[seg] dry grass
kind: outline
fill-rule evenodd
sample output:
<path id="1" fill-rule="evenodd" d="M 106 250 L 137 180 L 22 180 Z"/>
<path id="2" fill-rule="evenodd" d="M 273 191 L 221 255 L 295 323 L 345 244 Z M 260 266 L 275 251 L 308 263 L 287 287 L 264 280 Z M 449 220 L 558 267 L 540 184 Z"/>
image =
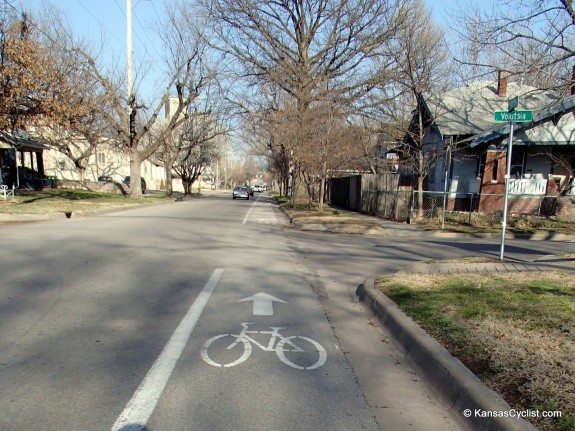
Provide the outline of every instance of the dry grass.
<path id="1" fill-rule="evenodd" d="M 175 199 L 164 196 L 151 196 L 144 199 L 134 199 L 121 195 L 109 193 L 103 193 L 80 190 L 52 189 L 48 189 L 43 191 L 19 191 L 15 197 L 10 197 L 6 200 L 0 198 L 0 213 L 25 214 L 31 214 L 65 212 L 74 212 L 78 213 L 104 210 L 136 205 L 147 204 L 155 202 L 167 202 Z"/>
<path id="2" fill-rule="evenodd" d="M 293 206 L 289 205 L 283 206 L 288 212 L 293 221 L 302 224 L 324 224 L 322 225 L 336 224 L 352 226 L 371 227 L 375 227 L 379 226 L 376 220 L 364 217 L 357 213 L 330 208 L 327 203 L 322 212 L 315 206 L 311 208 L 306 204 L 300 204 Z"/>
<path id="3" fill-rule="evenodd" d="M 564 431 L 575 430 L 575 276 L 560 272 L 535 273 L 484 274 L 464 277 L 443 275 L 400 275 L 379 279 L 377 285 L 407 313 L 481 378 L 485 383 L 498 392 L 513 406 L 520 409 L 559 410 L 564 416 L 561 420 L 541 419 L 534 423 L 542 430 Z"/>

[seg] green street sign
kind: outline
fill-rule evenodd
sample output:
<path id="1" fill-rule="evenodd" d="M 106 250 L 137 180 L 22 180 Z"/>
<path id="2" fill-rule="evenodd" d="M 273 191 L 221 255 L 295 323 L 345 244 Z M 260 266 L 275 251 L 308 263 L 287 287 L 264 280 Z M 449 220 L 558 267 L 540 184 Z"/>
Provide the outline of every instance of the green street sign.
<path id="1" fill-rule="evenodd" d="M 510 111 L 512 112 L 504 111 L 494 111 L 494 118 L 496 122 L 528 122 L 532 121 L 532 111 Z"/>

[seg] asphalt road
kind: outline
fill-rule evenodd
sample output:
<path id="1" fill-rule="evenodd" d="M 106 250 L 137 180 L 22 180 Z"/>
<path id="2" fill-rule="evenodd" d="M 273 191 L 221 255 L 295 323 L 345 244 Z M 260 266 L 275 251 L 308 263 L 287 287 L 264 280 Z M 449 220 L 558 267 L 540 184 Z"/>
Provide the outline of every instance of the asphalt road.
<path id="1" fill-rule="evenodd" d="M 353 297 L 354 288 L 365 279 L 398 269 L 412 261 L 471 253 L 498 253 L 497 244 L 489 241 L 422 241 L 302 232 L 285 229 L 283 215 L 262 196 L 250 201 L 233 200 L 226 194 L 80 219 L 66 219 L 30 224 L 0 226 L 0 430 L 7 431 L 28 429 L 49 430 L 145 430 L 152 431 L 191 430 L 455 430 L 454 415 L 403 357 L 403 353 Z M 532 259 L 558 249 L 558 244 L 509 242 L 508 252 Z"/>
<path id="2" fill-rule="evenodd" d="M 4 431 L 29 429 L 48 430 L 321 430 L 378 429 L 372 413 L 333 332 L 316 293 L 299 270 L 296 256 L 287 244 L 275 207 L 264 202 L 232 200 L 228 194 L 86 218 L 0 227 L 0 389 L 0 428 Z M 227 349 L 236 338 L 222 334 L 239 334 L 244 326 L 249 331 L 233 349 Z M 274 296 L 278 300 L 270 303 L 267 297 L 248 298 L 260 293 Z"/>

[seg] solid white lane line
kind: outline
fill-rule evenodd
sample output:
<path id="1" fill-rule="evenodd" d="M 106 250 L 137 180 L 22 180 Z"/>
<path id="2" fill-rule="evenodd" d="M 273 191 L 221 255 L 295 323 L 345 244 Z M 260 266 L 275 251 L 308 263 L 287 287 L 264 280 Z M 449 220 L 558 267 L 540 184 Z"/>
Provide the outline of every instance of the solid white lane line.
<path id="1" fill-rule="evenodd" d="M 209 298 L 216 286 L 224 269 L 218 268 L 214 272 L 184 317 L 159 356 L 125 408 L 112 427 L 111 431 L 140 431 L 144 429 L 173 370 Z"/>
<path id="2" fill-rule="evenodd" d="M 259 199 L 259 197 L 258 196 L 258 200 L 255 201 L 250 209 L 244 218 L 242 222 L 242 224 L 246 224 L 247 221 L 252 211 L 256 205 Z"/>

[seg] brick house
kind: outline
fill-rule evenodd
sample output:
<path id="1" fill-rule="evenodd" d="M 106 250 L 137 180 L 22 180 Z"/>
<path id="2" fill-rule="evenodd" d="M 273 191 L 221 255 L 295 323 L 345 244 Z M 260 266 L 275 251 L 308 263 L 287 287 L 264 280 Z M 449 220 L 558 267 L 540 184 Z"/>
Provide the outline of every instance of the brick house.
<path id="1" fill-rule="evenodd" d="M 502 209 L 503 203 L 502 195 L 505 190 L 505 174 L 507 162 L 508 123 L 495 123 L 494 111 L 507 111 L 508 99 L 519 96 L 519 110 L 533 110 L 533 121 L 529 123 L 515 123 L 511 166 L 510 195 L 523 197 L 524 201 L 515 203 L 516 212 L 525 213 L 533 212 L 527 207 L 533 204 L 524 199 L 528 196 L 535 196 L 539 206 L 542 196 L 556 194 L 575 195 L 572 179 L 575 168 L 575 95 L 561 100 L 553 93 L 539 91 L 532 87 L 509 82 L 505 72 L 499 72 L 497 81 L 479 81 L 441 95 L 423 95 L 419 102 L 423 105 L 425 120 L 424 148 L 426 152 L 435 152 L 437 159 L 429 171 L 426 190 L 440 192 L 449 191 L 451 209 L 489 211 Z M 469 197 L 479 194 L 479 202 Z"/>

